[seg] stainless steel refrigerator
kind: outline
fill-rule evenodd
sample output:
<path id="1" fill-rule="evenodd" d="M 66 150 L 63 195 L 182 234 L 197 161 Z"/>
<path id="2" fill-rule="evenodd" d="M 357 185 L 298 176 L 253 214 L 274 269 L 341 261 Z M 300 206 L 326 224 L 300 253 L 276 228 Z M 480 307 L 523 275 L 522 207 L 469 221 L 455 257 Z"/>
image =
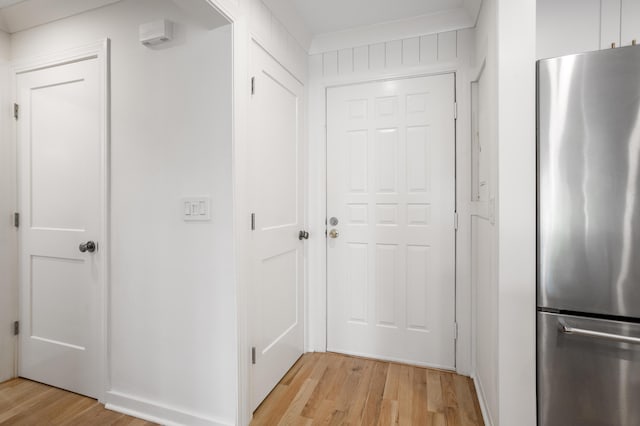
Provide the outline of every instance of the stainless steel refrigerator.
<path id="1" fill-rule="evenodd" d="M 545 426 L 640 425 L 640 45 L 538 61 L 538 209 L 537 341 L 538 423 Z"/>

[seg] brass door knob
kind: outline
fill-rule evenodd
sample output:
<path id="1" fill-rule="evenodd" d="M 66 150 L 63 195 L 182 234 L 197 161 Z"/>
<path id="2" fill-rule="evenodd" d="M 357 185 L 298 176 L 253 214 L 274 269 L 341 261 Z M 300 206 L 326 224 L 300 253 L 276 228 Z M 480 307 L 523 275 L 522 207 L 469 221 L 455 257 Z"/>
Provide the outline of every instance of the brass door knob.
<path id="1" fill-rule="evenodd" d="M 339 237 L 339 232 L 335 229 L 333 229 L 329 231 L 329 237 L 334 239 Z"/>

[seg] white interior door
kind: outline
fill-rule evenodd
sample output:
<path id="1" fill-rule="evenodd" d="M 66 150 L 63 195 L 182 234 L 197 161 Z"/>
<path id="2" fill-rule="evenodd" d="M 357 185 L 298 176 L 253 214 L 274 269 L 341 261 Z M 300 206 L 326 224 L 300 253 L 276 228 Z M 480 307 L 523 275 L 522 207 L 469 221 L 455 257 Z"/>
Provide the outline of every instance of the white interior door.
<path id="1" fill-rule="evenodd" d="M 328 289 L 328 350 L 332 351 L 450 369 L 455 367 L 455 175 L 454 74 L 441 75 L 362 84 L 327 89 L 328 140 L 327 145 Z M 330 218 L 338 219 L 334 226 Z"/>
<path id="2" fill-rule="evenodd" d="M 258 46 L 254 44 L 252 52 L 254 76 L 254 93 L 251 98 L 250 121 L 251 130 L 250 155 L 252 159 L 252 210 L 254 214 L 253 247 L 253 276 L 251 288 L 252 304 L 251 338 L 254 349 L 252 408 L 256 408 L 295 362 L 303 353 L 304 322 L 303 305 L 304 243 L 298 237 L 304 223 L 303 196 L 303 160 L 302 132 L 303 86 Z"/>
<path id="3" fill-rule="evenodd" d="M 97 398 L 101 390 L 101 363 L 103 330 L 104 218 L 103 196 L 106 186 L 103 162 L 103 113 L 100 59 L 92 58 L 17 74 L 16 91 L 20 114 L 17 123 L 20 223 L 19 233 L 20 249 L 20 305 L 19 372 L 20 376 Z M 82 253 L 79 246 L 90 241 L 97 245 L 92 252 L 90 243 Z"/>

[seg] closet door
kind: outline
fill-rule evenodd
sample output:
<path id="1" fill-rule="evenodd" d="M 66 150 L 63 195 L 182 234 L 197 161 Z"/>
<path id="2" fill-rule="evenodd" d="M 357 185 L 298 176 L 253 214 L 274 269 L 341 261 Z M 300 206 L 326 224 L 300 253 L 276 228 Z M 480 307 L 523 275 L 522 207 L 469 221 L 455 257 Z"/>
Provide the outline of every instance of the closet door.
<path id="1" fill-rule="evenodd" d="M 304 240 L 298 237 L 304 223 L 303 134 L 303 85 L 255 43 L 252 47 L 253 91 L 250 102 L 251 204 L 253 215 L 252 249 L 251 316 L 251 335 L 253 358 L 252 381 L 252 408 L 256 408 L 303 353 L 304 312 L 303 308 Z"/>

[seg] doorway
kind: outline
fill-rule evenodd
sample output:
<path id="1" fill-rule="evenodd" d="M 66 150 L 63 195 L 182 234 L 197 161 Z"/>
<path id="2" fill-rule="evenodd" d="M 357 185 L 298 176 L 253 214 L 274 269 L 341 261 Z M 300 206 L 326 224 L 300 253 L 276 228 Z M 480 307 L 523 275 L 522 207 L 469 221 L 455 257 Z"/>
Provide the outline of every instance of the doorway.
<path id="1" fill-rule="evenodd" d="M 456 327 L 455 320 L 455 74 L 436 75 L 376 82 L 329 88 L 327 94 L 327 350 L 349 354 L 454 370 Z"/>

